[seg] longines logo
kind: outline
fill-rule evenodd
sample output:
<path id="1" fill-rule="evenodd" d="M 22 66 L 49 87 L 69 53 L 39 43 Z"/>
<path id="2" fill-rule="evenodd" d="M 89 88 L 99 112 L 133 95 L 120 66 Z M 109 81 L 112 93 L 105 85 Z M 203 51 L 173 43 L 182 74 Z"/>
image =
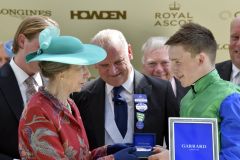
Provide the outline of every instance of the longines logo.
<path id="1" fill-rule="evenodd" d="M 27 9 L 14 9 L 2 8 L 0 11 L 0 16 L 11 16 L 19 18 L 23 18 L 27 16 L 38 15 L 46 16 L 50 17 L 52 15 L 52 11 L 50 10 L 43 10 Z"/>
<path id="2" fill-rule="evenodd" d="M 71 20 L 72 19 L 84 19 L 89 20 L 93 19 L 104 20 L 115 20 L 124 19 L 124 21 L 127 17 L 127 11 L 117 11 L 119 10 L 114 11 L 110 10 L 112 11 L 102 10 L 104 11 L 98 11 L 94 10 L 94 11 L 85 10 L 81 10 L 75 11 L 71 10 L 70 13 Z"/>
<path id="3" fill-rule="evenodd" d="M 177 26 L 185 24 L 193 21 L 193 16 L 191 16 L 190 12 L 181 12 L 181 5 L 175 1 L 173 3 L 169 5 L 169 11 L 163 12 L 156 12 L 155 15 L 155 20 L 154 26 Z"/>

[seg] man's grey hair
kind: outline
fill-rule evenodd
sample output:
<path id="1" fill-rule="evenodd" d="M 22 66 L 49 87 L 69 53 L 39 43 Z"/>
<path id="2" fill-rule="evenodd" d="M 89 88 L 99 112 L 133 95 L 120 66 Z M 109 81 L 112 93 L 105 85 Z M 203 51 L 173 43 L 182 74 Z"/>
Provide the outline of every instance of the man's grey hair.
<path id="1" fill-rule="evenodd" d="M 100 46 L 106 50 L 111 49 L 111 47 L 119 46 L 123 48 L 126 52 L 127 54 L 128 52 L 128 44 L 125 37 L 124 37 L 123 33 L 117 30 L 113 29 L 105 29 L 100 31 L 92 38 L 91 43 L 96 45 Z"/>
<path id="2" fill-rule="evenodd" d="M 161 49 L 161 48 L 165 47 L 165 44 L 169 38 L 170 37 L 155 36 L 157 37 L 151 37 L 143 44 L 142 49 L 143 55 L 142 59 L 142 63 L 144 64 L 144 60 L 146 52 L 147 53 L 149 53 L 157 49 Z"/>

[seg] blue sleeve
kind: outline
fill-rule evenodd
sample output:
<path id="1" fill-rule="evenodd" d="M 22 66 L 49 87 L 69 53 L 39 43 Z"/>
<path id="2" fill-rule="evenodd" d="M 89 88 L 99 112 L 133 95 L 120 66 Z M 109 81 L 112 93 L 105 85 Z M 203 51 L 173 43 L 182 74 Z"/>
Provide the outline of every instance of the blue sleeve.
<path id="1" fill-rule="evenodd" d="M 222 120 L 220 127 L 220 136 L 221 134 L 220 140 L 221 144 L 220 155 L 220 160 L 240 160 L 240 94 L 234 93 L 225 98 L 220 107 L 220 117 Z"/>

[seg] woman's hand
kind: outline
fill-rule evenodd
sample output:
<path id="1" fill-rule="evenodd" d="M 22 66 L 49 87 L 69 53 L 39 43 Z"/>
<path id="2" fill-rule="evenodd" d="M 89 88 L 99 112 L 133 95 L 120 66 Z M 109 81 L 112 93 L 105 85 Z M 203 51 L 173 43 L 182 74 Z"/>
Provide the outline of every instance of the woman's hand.
<path id="1" fill-rule="evenodd" d="M 155 146 L 153 151 L 155 154 L 148 157 L 148 160 L 169 160 L 169 151 L 161 146 Z"/>

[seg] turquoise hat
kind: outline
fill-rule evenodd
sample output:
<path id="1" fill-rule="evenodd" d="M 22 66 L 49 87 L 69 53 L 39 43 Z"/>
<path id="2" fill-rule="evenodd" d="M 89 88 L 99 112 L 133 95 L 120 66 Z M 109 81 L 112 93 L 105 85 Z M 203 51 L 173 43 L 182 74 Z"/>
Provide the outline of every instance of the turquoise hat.
<path id="1" fill-rule="evenodd" d="M 26 56 L 26 59 L 27 63 L 35 61 L 48 61 L 77 65 L 88 65 L 95 64 L 105 59 L 107 54 L 105 50 L 102 48 L 98 46 L 91 44 L 83 44 L 78 38 L 71 36 L 59 36 L 60 34 L 60 30 L 56 27 L 51 26 L 43 30 L 39 35 L 39 42 L 40 46 L 38 50 L 38 51 L 32 53 Z"/>

